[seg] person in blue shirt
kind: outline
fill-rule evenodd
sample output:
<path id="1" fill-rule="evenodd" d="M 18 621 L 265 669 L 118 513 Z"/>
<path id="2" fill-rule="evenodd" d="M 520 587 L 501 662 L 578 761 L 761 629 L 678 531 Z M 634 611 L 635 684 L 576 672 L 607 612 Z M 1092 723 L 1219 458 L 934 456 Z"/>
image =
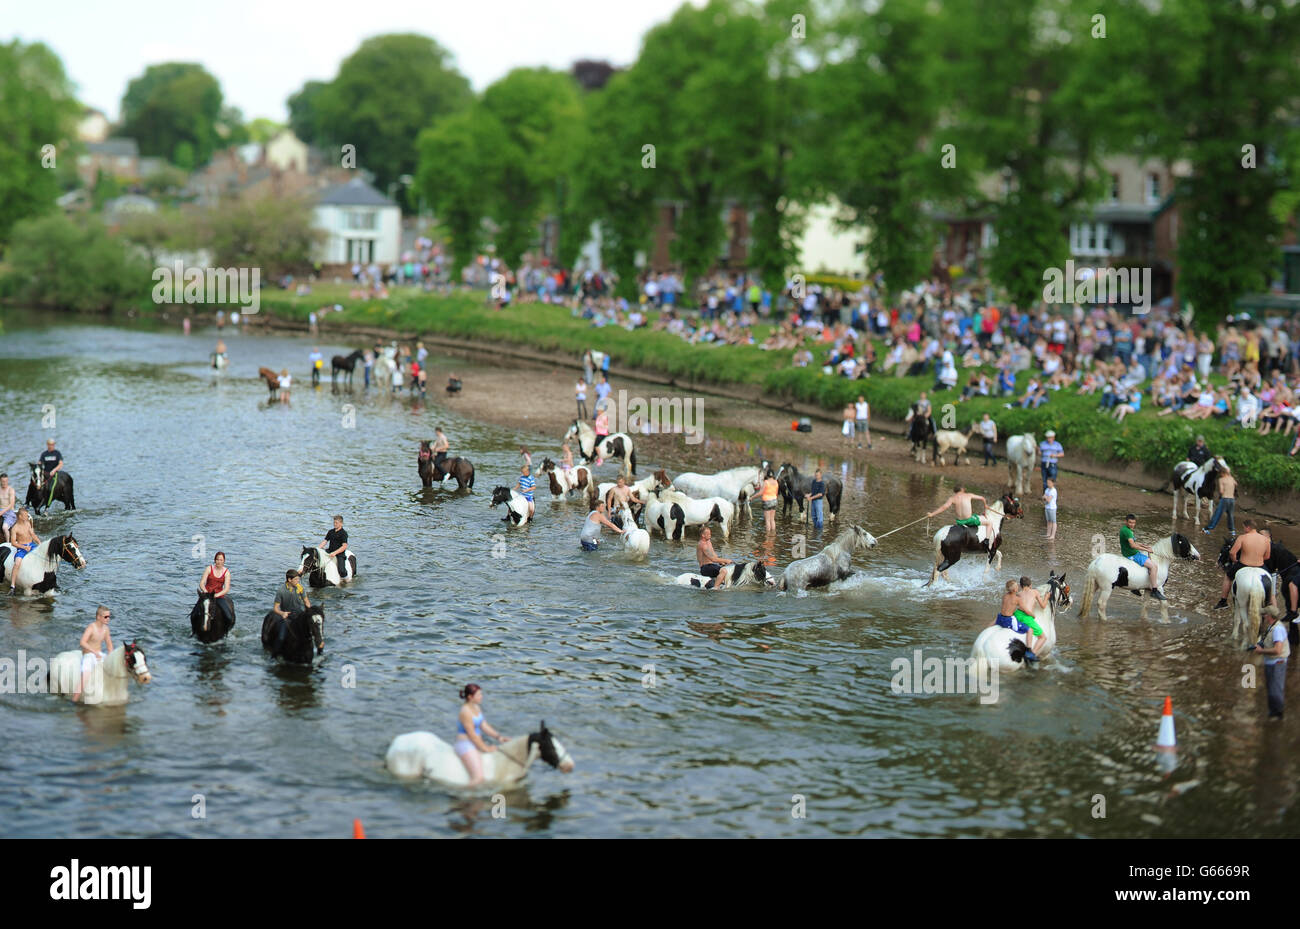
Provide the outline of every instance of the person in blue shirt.
<path id="1" fill-rule="evenodd" d="M 812 521 L 814 528 L 819 530 L 823 528 L 823 508 L 826 488 L 821 469 L 817 469 L 813 479 L 810 484 L 810 491 L 804 496 L 809 500 Z"/>
<path id="2" fill-rule="evenodd" d="M 319 385 L 321 374 L 323 367 L 323 355 L 318 347 L 313 347 L 312 351 L 309 356 L 309 360 L 311 365 L 311 381 L 313 386 Z"/>
<path id="3" fill-rule="evenodd" d="M 1040 457 L 1041 463 L 1040 468 L 1043 484 L 1043 492 L 1046 493 L 1046 483 L 1049 478 L 1056 480 L 1058 473 L 1058 462 L 1063 456 L 1063 448 L 1060 443 L 1056 441 L 1056 434 L 1054 430 L 1048 430 L 1044 441 L 1040 443 Z"/>
<path id="4" fill-rule="evenodd" d="M 534 494 L 536 483 L 535 479 L 530 475 L 530 466 L 526 463 L 521 466 L 521 477 L 519 478 L 515 489 L 527 500 L 529 507 L 529 519 L 532 519 L 535 511 Z"/>

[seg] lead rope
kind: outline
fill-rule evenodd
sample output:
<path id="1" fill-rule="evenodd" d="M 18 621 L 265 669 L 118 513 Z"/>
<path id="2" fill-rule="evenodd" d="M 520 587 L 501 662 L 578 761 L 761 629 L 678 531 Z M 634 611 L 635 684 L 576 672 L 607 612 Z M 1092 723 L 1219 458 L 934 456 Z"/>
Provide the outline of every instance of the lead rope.
<path id="1" fill-rule="evenodd" d="M 928 513 L 927 515 L 902 526 L 898 527 L 883 534 L 877 537 L 877 539 L 883 538 L 898 531 L 909 527 L 929 518 Z"/>

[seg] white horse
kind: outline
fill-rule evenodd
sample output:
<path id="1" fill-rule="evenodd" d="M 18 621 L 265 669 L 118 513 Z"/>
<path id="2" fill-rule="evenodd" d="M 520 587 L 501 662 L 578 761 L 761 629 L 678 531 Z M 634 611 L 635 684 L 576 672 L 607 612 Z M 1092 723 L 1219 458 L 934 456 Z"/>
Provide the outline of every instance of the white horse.
<path id="1" fill-rule="evenodd" d="M 638 527 L 632 515 L 630 507 L 625 505 L 619 509 L 619 515 L 623 528 L 622 537 L 625 548 L 628 554 L 644 557 L 648 554 L 650 543 L 650 534 L 647 530 Z"/>
<path id="2" fill-rule="evenodd" d="M 1014 492 L 1017 496 L 1028 492 L 1032 473 L 1037 461 L 1038 445 L 1035 435 L 1028 433 L 1010 437 L 1006 444 L 1006 451 L 1010 480 L 1014 485 Z"/>
<path id="3" fill-rule="evenodd" d="M 1027 634 L 1015 632 L 1003 626 L 993 625 L 982 630 L 972 646 L 971 657 L 975 663 L 971 672 L 978 675 L 977 680 L 987 679 L 990 668 L 996 668 L 998 672 L 1019 670 L 1025 667 L 1024 655 L 1027 649 Z M 1034 655 L 1041 660 L 1051 652 L 1056 642 L 1055 619 L 1058 610 L 1063 611 L 1070 603 L 1069 586 L 1065 584 L 1065 573 L 1058 577 L 1050 570 L 1048 584 L 1035 588 L 1048 597 L 1047 607 L 1037 607 L 1031 612 L 1044 634 L 1035 638 Z"/>
<path id="4" fill-rule="evenodd" d="M 1081 620 L 1087 618 L 1094 596 L 1097 596 L 1097 614 L 1104 622 L 1107 618 L 1105 608 L 1113 588 L 1118 587 L 1139 591 L 1151 588 L 1149 572 L 1145 565 L 1140 566 L 1123 556 L 1115 553 L 1105 553 L 1093 559 L 1088 568 L 1080 615 Z M 1170 567 L 1175 558 L 1198 560 L 1201 555 L 1184 535 L 1176 533 L 1156 542 L 1149 557 L 1157 562 L 1157 588 L 1163 588 L 1168 579 Z M 1167 601 L 1160 601 L 1163 624 L 1169 622 Z M 1143 599 L 1141 618 L 1145 621 L 1151 597 Z"/>
<path id="5" fill-rule="evenodd" d="M 15 547 L 7 544 L 0 547 L 0 582 L 7 581 L 20 594 L 45 593 L 55 588 L 57 565 L 61 559 L 80 569 L 87 565 L 73 536 L 69 534 L 56 536 L 46 540 L 18 561 L 18 575 L 14 578 Z"/>
<path id="6" fill-rule="evenodd" d="M 969 465 L 970 459 L 968 447 L 969 437 L 974 431 L 974 426 L 971 432 L 966 434 L 953 430 L 938 430 L 935 434 L 935 440 L 937 444 L 934 464 L 940 466 L 946 466 L 945 455 L 950 450 L 954 450 L 954 465 L 960 465 L 961 458 L 964 454 Z"/>
<path id="7" fill-rule="evenodd" d="M 1217 474 L 1231 472 L 1223 458 L 1216 456 L 1208 459 L 1199 466 L 1187 459 L 1174 466 L 1171 481 L 1173 493 L 1173 519 L 1178 518 L 1178 506 L 1181 493 L 1183 505 L 1183 518 L 1188 518 L 1188 504 L 1195 500 L 1195 525 L 1200 526 L 1200 518 L 1199 514 L 1202 500 L 1206 501 L 1207 508 L 1211 506 L 1215 488 Z"/>
<path id="8" fill-rule="evenodd" d="M 375 359 L 372 374 L 373 384 L 386 390 L 391 389 L 393 372 L 399 368 L 396 359 L 398 349 L 395 342 L 388 346 L 384 347 Z"/>
<path id="9" fill-rule="evenodd" d="M 1265 607 L 1269 588 L 1273 581 L 1271 575 L 1262 568 L 1244 566 L 1237 570 L 1232 580 L 1231 593 L 1233 600 L 1233 626 L 1230 635 L 1238 636 L 1239 644 L 1244 646 L 1258 642 L 1262 612 L 1276 618 L 1282 614 L 1276 605 Z"/>
<path id="10" fill-rule="evenodd" d="M 451 745 L 429 731 L 404 733 L 394 738 L 386 753 L 386 766 L 394 775 L 404 778 L 424 777 L 449 787 L 463 788 L 470 786 L 470 777 L 467 769 Z M 568 773 L 574 769 L 574 761 L 559 740 L 553 737 L 543 721 L 539 732 L 517 737 L 498 746 L 495 752 L 481 754 L 484 779 L 479 787 L 496 788 L 514 785 L 522 781 L 532 763 L 539 758 L 560 771 Z"/>
<path id="11" fill-rule="evenodd" d="M 684 530 L 689 526 L 703 526 L 717 521 L 723 537 L 727 539 L 735 510 L 733 504 L 720 497 L 698 500 L 676 490 L 659 488 L 652 492 L 645 508 L 647 528 L 657 529 L 667 538 L 679 541 L 683 538 Z"/>
<path id="12" fill-rule="evenodd" d="M 564 437 L 564 441 L 576 440 L 583 458 L 589 462 L 598 458 L 605 459 L 621 459 L 623 473 L 627 478 L 636 474 L 636 456 L 633 442 L 630 436 L 625 433 L 615 433 L 607 436 L 597 444 L 595 430 L 586 421 L 574 420 Z"/>
<path id="13" fill-rule="evenodd" d="M 780 589 L 798 591 L 811 587 L 825 586 L 836 580 L 844 579 L 852 573 L 852 554 L 858 550 L 876 546 L 878 540 L 860 526 L 847 527 L 833 542 L 826 545 L 818 554 L 792 562 L 787 567 L 778 581 L 772 583 Z"/>
<path id="14" fill-rule="evenodd" d="M 309 585 L 316 588 L 330 586 L 337 586 L 354 581 L 357 574 L 357 562 L 353 548 L 349 545 L 345 553 L 347 570 L 345 575 L 340 575 L 337 566 L 337 557 L 329 554 L 327 549 L 318 546 L 314 547 L 308 546 L 303 547 L 298 572 L 308 578 Z"/>
<path id="15" fill-rule="evenodd" d="M 490 507 L 494 507 L 500 504 L 506 504 L 506 514 L 502 520 L 512 526 L 520 526 L 525 524 L 530 520 L 529 503 L 524 496 L 511 488 L 503 486 L 498 486 L 494 489 Z"/>
<path id="16" fill-rule="evenodd" d="M 580 465 L 567 470 L 559 467 L 551 458 L 544 458 L 541 471 L 549 477 L 549 487 L 553 496 L 567 500 L 573 491 L 582 491 L 582 496 L 587 499 L 589 505 L 594 503 L 597 498 L 595 482 L 590 469 Z"/>
<path id="17" fill-rule="evenodd" d="M 134 642 L 117 647 L 101 661 L 95 661 L 93 670 L 79 701 L 88 705 L 121 705 L 129 701 L 128 684 L 131 678 L 141 685 L 151 682 L 151 675 L 142 650 Z M 83 673 L 84 653 L 78 649 L 57 654 L 50 662 L 49 681 L 51 693 L 73 695 L 80 686 Z"/>
<path id="18" fill-rule="evenodd" d="M 749 513 L 748 504 L 754 493 L 761 485 L 762 478 L 771 464 L 764 459 L 759 467 L 738 467 L 708 475 L 692 472 L 680 474 L 671 482 L 675 488 L 695 498 L 721 497 L 736 505 L 741 513 Z"/>
<path id="19" fill-rule="evenodd" d="M 727 589 L 755 584 L 775 587 L 775 580 L 770 580 L 763 561 L 752 561 L 722 565 L 716 578 L 709 578 L 701 574 L 693 573 L 685 573 L 677 576 L 674 581 L 676 585 L 708 589 Z"/>

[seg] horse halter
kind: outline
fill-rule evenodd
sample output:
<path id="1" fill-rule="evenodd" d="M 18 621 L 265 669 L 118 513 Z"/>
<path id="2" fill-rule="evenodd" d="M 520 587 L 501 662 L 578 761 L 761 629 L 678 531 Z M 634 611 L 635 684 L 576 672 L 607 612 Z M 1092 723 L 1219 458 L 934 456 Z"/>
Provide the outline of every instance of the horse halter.
<path id="1" fill-rule="evenodd" d="M 60 553 L 61 557 L 68 561 L 75 566 L 80 567 L 77 563 L 76 559 L 80 559 L 83 566 L 86 560 L 80 554 L 79 550 L 75 546 L 75 540 L 70 536 L 65 536 L 62 541 Z M 73 546 L 72 551 L 74 557 L 69 557 L 69 543 L 71 542 Z"/>

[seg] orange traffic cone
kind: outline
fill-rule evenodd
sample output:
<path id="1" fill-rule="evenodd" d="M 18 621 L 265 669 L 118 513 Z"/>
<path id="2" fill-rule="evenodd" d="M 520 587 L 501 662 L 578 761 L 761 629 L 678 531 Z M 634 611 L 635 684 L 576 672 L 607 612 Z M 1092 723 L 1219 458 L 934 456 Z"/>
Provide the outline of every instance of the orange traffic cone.
<path id="1" fill-rule="evenodd" d="M 1176 751 L 1176 742 L 1174 718 L 1172 712 L 1172 701 L 1170 696 L 1166 696 L 1158 736 L 1156 747 L 1158 751 Z"/>
<path id="2" fill-rule="evenodd" d="M 366 838 L 364 829 L 359 818 L 354 818 L 353 829 L 353 839 L 362 839 Z"/>

